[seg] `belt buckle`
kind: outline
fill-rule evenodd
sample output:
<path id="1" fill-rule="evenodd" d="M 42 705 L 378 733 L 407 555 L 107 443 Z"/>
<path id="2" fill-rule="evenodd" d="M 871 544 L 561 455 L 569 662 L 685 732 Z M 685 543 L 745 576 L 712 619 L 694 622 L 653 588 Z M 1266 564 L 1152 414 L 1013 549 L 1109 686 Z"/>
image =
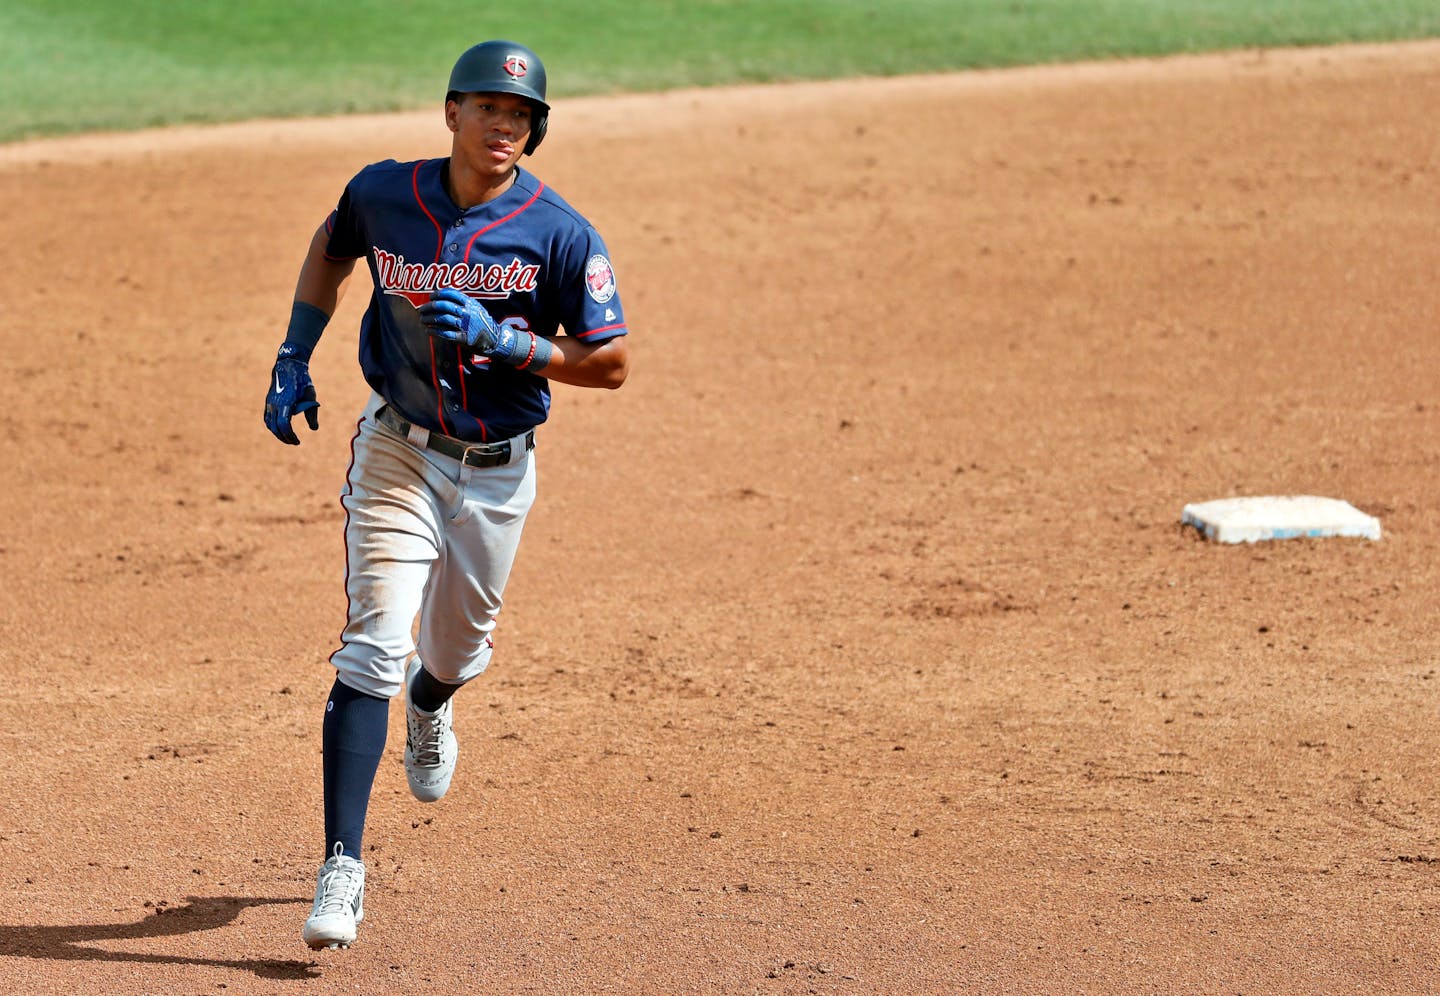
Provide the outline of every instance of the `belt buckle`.
<path id="1" fill-rule="evenodd" d="M 496 444 L 466 444 L 461 458 L 462 464 L 479 467 L 491 467 L 507 462 L 510 454 L 510 441 Z"/>

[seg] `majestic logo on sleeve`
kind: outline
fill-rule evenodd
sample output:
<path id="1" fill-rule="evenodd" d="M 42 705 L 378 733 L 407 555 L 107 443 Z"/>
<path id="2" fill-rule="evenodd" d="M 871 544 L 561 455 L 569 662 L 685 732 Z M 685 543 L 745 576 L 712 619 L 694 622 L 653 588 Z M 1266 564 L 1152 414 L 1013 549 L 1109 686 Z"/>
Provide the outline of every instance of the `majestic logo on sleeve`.
<path id="1" fill-rule="evenodd" d="M 478 299 L 503 300 L 516 293 L 534 292 L 538 284 L 539 264 L 524 264 L 516 257 L 507 264 L 463 263 L 408 263 L 403 256 L 372 246 L 380 287 L 384 293 L 402 297 L 417 307 L 429 299 L 434 290 L 451 287 Z"/>
<path id="2" fill-rule="evenodd" d="M 591 256 L 587 263 L 585 276 L 587 291 L 597 303 L 607 303 L 616 293 L 616 284 L 613 270 L 609 261 L 604 255 L 598 254 Z"/>

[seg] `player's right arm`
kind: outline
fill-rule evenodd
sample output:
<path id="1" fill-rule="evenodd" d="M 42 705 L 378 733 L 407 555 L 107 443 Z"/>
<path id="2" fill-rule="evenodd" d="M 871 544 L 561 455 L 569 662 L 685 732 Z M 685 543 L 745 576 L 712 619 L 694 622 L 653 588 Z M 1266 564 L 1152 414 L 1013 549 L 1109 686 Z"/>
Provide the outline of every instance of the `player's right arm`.
<path id="1" fill-rule="evenodd" d="M 284 443 L 298 446 L 299 440 L 290 422 L 295 415 L 303 414 L 311 430 L 317 429 L 319 401 L 308 368 L 309 359 L 326 325 L 343 298 L 355 265 L 355 259 L 337 259 L 328 255 L 329 221 L 317 228 L 300 270 L 289 324 L 273 368 L 264 411 L 264 421 L 268 430 Z"/>
<path id="2" fill-rule="evenodd" d="M 295 301 L 318 309 L 327 316 L 332 316 L 343 298 L 356 264 L 356 259 L 335 259 L 327 255 L 326 251 L 329 240 L 328 223 L 321 223 L 314 234 L 298 278 L 295 294 Z"/>

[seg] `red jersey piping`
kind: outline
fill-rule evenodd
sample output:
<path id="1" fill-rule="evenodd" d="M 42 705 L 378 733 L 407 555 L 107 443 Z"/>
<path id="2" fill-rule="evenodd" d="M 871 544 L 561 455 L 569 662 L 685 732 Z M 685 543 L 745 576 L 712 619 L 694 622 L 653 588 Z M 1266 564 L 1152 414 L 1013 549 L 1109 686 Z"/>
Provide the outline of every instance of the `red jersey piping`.
<path id="1" fill-rule="evenodd" d="M 538 186 L 535 192 L 525 203 L 509 214 L 495 221 L 476 232 L 467 244 L 463 259 L 468 263 L 471 250 L 475 241 L 483 234 L 512 219 L 526 210 L 538 199 L 544 189 L 544 183 L 537 180 Z"/>
<path id="2" fill-rule="evenodd" d="M 412 190 L 418 205 L 437 231 L 437 247 L 434 261 L 440 264 L 444 243 L 444 231 L 421 197 L 418 185 L 419 169 L 430 160 L 419 160 L 412 171 Z M 437 397 L 437 414 L 442 431 L 447 434 L 451 432 L 447 425 L 444 414 L 444 404 L 439 381 L 433 336 L 429 342 L 431 366 L 432 382 Z"/>

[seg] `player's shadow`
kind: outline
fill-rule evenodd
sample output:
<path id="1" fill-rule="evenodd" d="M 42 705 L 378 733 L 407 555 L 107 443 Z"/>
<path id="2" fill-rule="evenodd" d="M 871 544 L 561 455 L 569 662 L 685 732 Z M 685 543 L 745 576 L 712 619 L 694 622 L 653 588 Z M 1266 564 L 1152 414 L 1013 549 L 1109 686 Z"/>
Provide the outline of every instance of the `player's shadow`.
<path id="1" fill-rule="evenodd" d="M 234 922 L 244 909 L 255 906 L 309 902 L 291 898 L 229 897 L 188 897 L 182 905 L 162 907 L 135 923 L 62 926 L 0 926 L 0 956 L 67 961 L 101 961 L 123 963 L 212 966 L 248 971 L 263 978 L 303 980 L 318 977 L 318 969 L 308 961 L 269 959 L 230 960 L 120 951 L 91 946 L 86 942 L 135 940 L 188 934 L 219 928 Z"/>

